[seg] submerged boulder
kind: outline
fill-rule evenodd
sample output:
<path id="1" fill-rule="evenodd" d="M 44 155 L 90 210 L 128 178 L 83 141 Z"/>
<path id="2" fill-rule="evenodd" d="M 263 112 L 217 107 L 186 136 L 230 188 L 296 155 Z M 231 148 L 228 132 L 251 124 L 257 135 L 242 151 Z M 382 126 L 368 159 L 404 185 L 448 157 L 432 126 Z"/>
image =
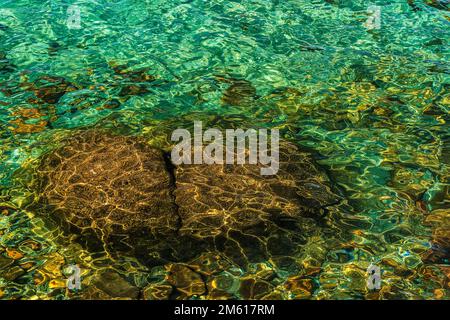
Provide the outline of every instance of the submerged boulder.
<path id="1" fill-rule="evenodd" d="M 179 165 L 175 171 L 176 188 L 174 194 L 180 217 L 183 221 L 180 233 L 201 237 L 205 237 L 226 234 L 231 230 L 243 230 L 247 228 L 273 221 L 281 217 L 287 217 L 294 218 L 304 216 L 318 215 L 321 208 L 334 204 L 338 201 L 338 196 L 331 191 L 329 181 L 325 174 L 318 169 L 309 154 L 302 152 L 293 144 L 284 142 L 280 144 L 279 170 L 276 175 L 261 175 L 260 171 L 262 164 L 231 165 L 227 164 L 200 165 Z"/>
<path id="2" fill-rule="evenodd" d="M 132 254 L 149 264 L 188 260 L 206 251 L 222 252 L 240 265 L 264 259 L 272 255 L 283 255 L 298 250 L 310 231 L 319 228 L 313 219 L 322 216 L 324 208 L 337 202 L 339 198 L 331 190 L 328 178 L 313 162 L 311 156 L 290 143 L 281 143 L 280 148 L 279 172 L 272 176 L 264 176 L 260 174 L 261 165 L 184 165 L 174 166 L 162 151 L 152 147 L 135 137 L 121 136 L 88 129 L 69 138 L 60 147 L 44 156 L 41 160 L 37 171 L 37 187 L 39 196 L 34 209 L 45 216 L 50 216 L 70 232 L 81 235 L 83 239 L 96 239 L 95 243 L 117 251 Z M 283 251 L 272 244 L 274 240 L 283 242 Z M 295 230 L 295 236 L 289 235 L 290 230 Z"/>
<path id="3" fill-rule="evenodd" d="M 39 203 L 42 211 L 71 229 L 75 229 L 82 234 L 93 235 L 107 243 L 125 242 L 126 238 L 155 236 L 172 232 L 177 229 L 179 223 L 171 193 L 171 180 L 162 151 L 150 147 L 138 139 L 131 137 L 117 136 L 94 131 L 88 131 L 69 138 L 62 147 L 44 156 L 38 169 L 40 196 Z"/>

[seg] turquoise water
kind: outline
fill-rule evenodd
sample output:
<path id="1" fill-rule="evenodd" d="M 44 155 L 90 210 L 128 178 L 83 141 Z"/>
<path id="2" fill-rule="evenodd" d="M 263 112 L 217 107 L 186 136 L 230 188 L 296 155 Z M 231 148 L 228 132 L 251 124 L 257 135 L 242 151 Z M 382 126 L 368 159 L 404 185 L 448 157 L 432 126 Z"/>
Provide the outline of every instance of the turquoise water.
<path id="1" fill-rule="evenodd" d="M 0 1 L 0 200 L 6 211 L 0 218 L 0 252 L 15 261 L 4 270 L 19 272 L 20 276 L 0 279 L 1 298 L 69 298 L 77 296 L 63 289 L 63 266 L 75 262 L 82 265 L 86 279 L 94 275 L 96 270 L 112 265 L 131 283 L 140 288 L 151 285 L 154 278 L 164 277 L 162 268 L 149 269 L 128 256 L 113 262 L 108 256 L 92 255 L 58 230 L 45 227 L 41 217 L 21 209 L 28 196 L 16 181 L 25 179 L 19 169 L 31 164 L 73 129 L 100 127 L 144 136 L 150 141 L 164 144 L 165 135 L 176 127 L 199 119 L 211 124 L 222 123 L 245 128 L 260 126 L 280 129 L 283 136 L 313 151 L 317 160 L 328 172 L 333 182 L 345 195 L 346 201 L 329 212 L 326 220 L 327 232 L 310 241 L 301 257 L 294 258 L 307 269 L 310 259 L 318 270 L 304 274 L 298 290 L 291 290 L 287 283 L 299 274 L 295 271 L 279 270 L 270 262 L 231 274 L 236 280 L 260 277 L 253 269 L 267 269 L 279 275 L 272 285 L 281 298 L 342 299 L 382 298 L 448 299 L 450 267 L 448 257 L 450 223 L 448 198 L 449 150 L 449 5 L 446 1 L 283 1 L 158 1 Z M 383 269 L 383 288 L 376 294 L 365 289 L 365 270 L 372 261 Z M 225 98 L 229 83 L 225 79 L 243 79 L 247 90 L 255 90 L 255 97 Z M 45 96 L 39 90 L 51 81 L 61 82 L 53 77 L 61 77 L 69 84 L 58 99 Z M 369 30 L 365 27 L 368 5 L 380 6 L 380 28 Z M 80 29 L 69 29 L 67 23 L 67 7 L 75 3 L 81 12 Z M 155 79 L 141 87 L 143 80 L 121 72 L 119 65 L 133 71 L 145 69 Z M 204 294 L 192 298 L 211 298 Z"/>

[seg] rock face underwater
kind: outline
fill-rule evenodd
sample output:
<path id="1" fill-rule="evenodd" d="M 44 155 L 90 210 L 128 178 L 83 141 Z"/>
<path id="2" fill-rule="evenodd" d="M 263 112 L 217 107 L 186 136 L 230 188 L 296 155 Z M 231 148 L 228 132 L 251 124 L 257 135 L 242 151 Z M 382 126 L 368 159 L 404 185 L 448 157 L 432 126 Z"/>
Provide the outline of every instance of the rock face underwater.
<path id="1" fill-rule="evenodd" d="M 138 140 L 128 137 L 99 134 L 94 131 L 88 132 L 69 138 L 65 145 L 44 157 L 39 168 L 39 174 L 42 178 L 40 188 L 43 202 L 57 220 L 77 228 L 83 233 L 91 233 L 105 242 L 111 242 L 113 237 L 137 234 L 141 232 L 156 236 L 176 230 L 178 223 L 174 204 L 171 197 L 169 172 L 165 169 L 165 163 L 162 151 L 152 148 Z"/>
<path id="2" fill-rule="evenodd" d="M 152 147 L 136 137 L 120 136 L 88 129 L 65 140 L 62 146 L 42 157 L 37 172 L 36 186 L 39 196 L 34 205 L 34 209 L 51 218 L 69 232 L 78 234 L 88 247 L 104 246 L 112 252 L 124 252 L 135 255 L 147 264 L 152 264 L 189 259 L 209 248 L 224 252 L 238 264 L 265 259 L 269 255 L 296 249 L 296 241 L 302 242 L 302 233 L 317 227 L 311 218 L 319 218 L 324 208 L 339 202 L 339 197 L 332 192 L 326 174 L 318 168 L 307 153 L 301 151 L 293 144 L 284 142 L 280 144 L 280 168 L 278 174 L 273 176 L 260 176 L 258 165 L 186 165 L 174 166 L 163 151 Z M 298 239 L 286 238 L 283 234 L 284 229 L 299 229 Z"/>

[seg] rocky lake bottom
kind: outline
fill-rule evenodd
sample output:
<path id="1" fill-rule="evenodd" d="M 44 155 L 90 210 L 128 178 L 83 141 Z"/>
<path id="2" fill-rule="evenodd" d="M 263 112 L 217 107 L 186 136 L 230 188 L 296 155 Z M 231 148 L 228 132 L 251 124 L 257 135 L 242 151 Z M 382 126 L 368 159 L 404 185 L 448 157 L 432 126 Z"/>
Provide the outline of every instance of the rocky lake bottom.
<path id="1" fill-rule="evenodd" d="M 449 2 L 445 0 L 414 0 L 376 1 L 380 22 L 375 28 L 367 24 L 373 11 L 365 1 L 219 1 L 78 1 L 71 6 L 54 1 L 5 0 L 0 5 L 0 299 L 450 299 L 449 116 Z M 173 164 L 171 134 L 180 127 L 192 131 L 195 121 L 202 121 L 204 128 L 231 129 L 277 129 L 280 133 L 279 169 L 276 175 L 261 176 L 261 165 L 197 164 Z M 380 290 L 367 288 L 368 266 L 377 265 L 381 271 Z M 67 287 L 71 264 L 80 267 L 81 288 L 73 291 Z M 79 24 L 74 24 L 74 13 L 79 12 Z"/>

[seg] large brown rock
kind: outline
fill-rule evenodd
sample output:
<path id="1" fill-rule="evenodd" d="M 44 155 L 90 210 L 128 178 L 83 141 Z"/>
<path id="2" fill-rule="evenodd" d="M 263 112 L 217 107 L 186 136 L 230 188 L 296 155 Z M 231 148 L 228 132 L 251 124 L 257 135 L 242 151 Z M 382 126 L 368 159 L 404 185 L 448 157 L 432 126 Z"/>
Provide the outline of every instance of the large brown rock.
<path id="1" fill-rule="evenodd" d="M 94 249 L 101 249 L 105 243 L 106 248 L 135 255 L 147 264 L 160 264 L 189 261 L 203 252 L 220 252 L 232 261 L 242 266 L 250 262 L 258 262 L 272 257 L 273 261 L 284 261 L 283 257 L 293 255 L 318 228 L 315 218 L 320 218 L 326 207 L 337 202 L 338 198 L 330 189 L 330 184 L 324 172 L 317 167 L 310 156 L 291 143 L 281 143 L 279 172 L 272 176 L 261 176 L 261 165 L 181 165 L 175 168 L 161 150 L 156 149 L 143 142 L 139 138 L 114 135 L 100 131 L 88 130 L 74 135 L 63 142 L 62 146 L 44 156 L 40 162 L 36 179 L 39 196 L 34 209 L 44 215 L 50 216 L 69 231 L 80 235 L 86 245 L 95 244 Z"/>
<path id="2" fill-rule="evenodd" d="M 176 231 L 179 223 L 171 193 L 171 180 L 162 151 L 150 147 L 138 139 L 132 137 L 116 136 L 95 131 L 87 131 L 67 139 L 62 147 L 45 156 L 38 167 L 40 196 L 39 205 L 44 214 L 49 214 L 64 225 L 86 235 L 94 235 L 106 243 L 133 243 L 135 237 L 154 237 Z"/>
<path id="3" fill-rule="evenodd" d="M 304 216 L 319 215 L 320 209 L 337 202 L 338 198 L 330 189 L 329 181 L 325 174 L 314 164 L 310 155 L 299 150 L 294 144 L 284 142 L 280 146 L 279 170 L 277 174 L 264 176 L 260 173 L 261 165 L 229 165 L 225 164 L 203 165 L 179 165 L 175 171 L 176 188 L 174 193 L 180 216 L 183 222 L 179 233 L 202 237 L 214 236 L 226 234 L 231 230 L 244 230 L 250 227 L 269 222 L 284 216 L 292 218 Z"/>

